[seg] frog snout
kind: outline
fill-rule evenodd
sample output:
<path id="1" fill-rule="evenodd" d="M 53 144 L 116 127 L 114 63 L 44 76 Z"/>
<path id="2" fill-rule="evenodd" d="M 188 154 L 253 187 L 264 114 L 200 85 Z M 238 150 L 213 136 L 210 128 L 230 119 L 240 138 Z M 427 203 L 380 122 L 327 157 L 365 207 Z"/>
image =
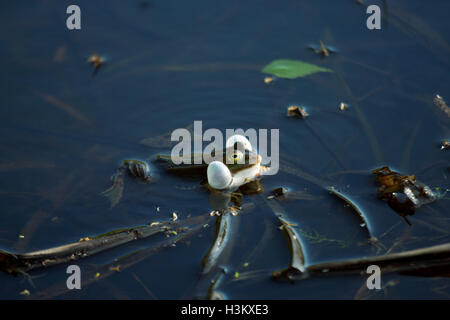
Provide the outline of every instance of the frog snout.
<path id="1" fill-rule="evenodd" d="M 262 157 L 261 156 L 257 154 L 253 154 L 250 158 L 249 160 L 249 164 L 256 165 L 260 165 L 261 161 L 262 161 Z"/>

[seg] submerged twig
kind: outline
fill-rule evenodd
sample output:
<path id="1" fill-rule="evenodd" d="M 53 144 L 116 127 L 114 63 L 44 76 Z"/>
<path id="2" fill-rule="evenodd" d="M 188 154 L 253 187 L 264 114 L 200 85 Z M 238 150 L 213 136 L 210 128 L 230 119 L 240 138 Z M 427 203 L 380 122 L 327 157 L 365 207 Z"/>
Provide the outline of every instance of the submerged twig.
<path id="1" fill-rule="evenodd" d="M 408 170 L 412 152 L 413 147 L 417 144 L 415 144 L 417 136 L 420 131 L 422 122 L 422 120 L 418 120 L 412 131 L 413 132 L 408 133 L 409 137 L 408 141 L 405 146 L 403 153 L 402 160 L 402 167 L 406 170 Z"/>
<path id="2" fill-rule="evenodd" d="M 287 116 L 290 117 L 296 117 L 302 119 L 306 119 L 309 115 L 305 108 L 304 107 L 300 107 L 296 105 L 292 106 L 289 106 L 287 109 Z"/>
<path id="3" fill-rule="evenodd" d="M 450 109 L 442 97 L 438 94 L 435 94 L 437 95 L 433 98 L 433 102 L 436 107 L 437 107 L 449 117 L 450 117 Z"/>
<path id="4" fill-rule="evenodd" d="M 207 300 L 225 300 L 225 294 L 220 291 L 217 288 L 222 281 L 224 276 L 226 272 L 226 270 L 222 270 L 222 272 L 219 272 L 215 278 L 211 281 L 206 297 Z"/>
<path id="5" fill-rule="evenodd" d="M 397 253 L 371 257 L 367 257 L 342 261 L 321 263 L 307 267 L 306 271 L 309 275 L 318 274 L 334 275 L 338 274 L 355 273 L 365 273 L 369 265 L 378 265 L 383 273 L 394 272 L 401 272 L 413 275 L 450 276 L 450 243 L 445 244 Z"/>
<path id="6" fill-rule="evenodd" d="M 131 274 L 133 277 L 142 287 L 153 300 L 157 300 L 157 298 L 153 293 L 142 281 L 134 272 L 131 272 Z"/>
<path id="7" fill-rule="evenodd" d="M 9 273 L 14 274 L 26 272 L 38 268 L 47 267 L 80 259 L 124 244 L 135 240 L 147 238 L 158 233 L 167 231 L 171 228 L 184 226 L 179 221 L 175 222 L 170 221 L 157 224 L 146 225 L 116 230 L 92 238 L 88 237 L 82 239 L 78 242 L 52 248 L 21 254 L 10 253 L 0 250 L 0 270 Z M 191 220 L 197 220 L 202 218 L 202 216 L 190 219 Z"/>
<path id="8" fill-rule="evenodd" d="M 227 262 L 233 248 L 233 244 L 235 237 L 231 233 L 237 233 L 239 225 L 239 217 L 236 217 L 231 210 L 227 210 L 217 217 L 216 222 L 216 234 L 213 242 L 210 248 L 202 260 L 203 269 L 199 281 L 191 292 L 195 292 L 194 294 L 196 298 L 216 299 L 225 299 L 225 295 L 217 289 L 221 280 L 226 272 L 225 270 Z M 245 208 L 242 212 L 246 212 Z"/>
<path id="9" fill-rule="evenodd" d="M 34 93 L 38 96 L 43 100 L 53 106 L 65 112 L 74 118 L 85 124 L 92 127 L 93 123 L 87 117 L 82 114 L 76 109 L 70 105 L 67 104 L 62 101 L 51 95 L 35 91 Z"/>
<path id="10" fill-rule="evenodd" d="M 208 215 L 202 215 L 192 219 L 186 220 L 193 224 L 191 228 L 182 233 L 179 233 L 175 236 L 167 238 L 148 248 L 142 249 L 125 255 L 120 258 L 113 261 L 94 270 L 83 276 L 82 287 L 84 288 L 90 284 L 99 280 L 102 280 L 118 272 L 116 270 L 122 271 L 146 259 L 150 256 L 159 252 L 165 249 L 173 247 L 177 243 L 195 235 L 203 228 L 204 222 L 208 221 L 209 217 Z M 67 287 L 59 282 L 53 286 L 35 294 L 32 298 L 47 299 L 52 298 L 68 292 Z"/>
<path id="11" fill-rule="evenodd" d="M 267 199 L 276 199 L 281 201 L 292 200 L 304 200 L 313 201 L 318 200 L 321 198 L 319 196 L 315 196 L 311 194 L 306 191 L 293 191 L 286 189 L 288 188 L 281 187 L 277 187 L 279 188 L 276 188 L 271 191 L 271 195 L 268 196 Z"/>
<path id="12" fill-rule="evenodd" d="M 289 247 L 291 254 L 291 258 L 290 263 L 288 268 L 279 271 L 275 271 L 271 276 L 275 279 L 286 279 L 291 280 L 291 278 L 300 275 L 304 273 L 305 269 L 305 257 L 303 252 L 303 248 L 298 235 L 293 227 L 293 225 L 285 220 L 280 216 L 277 217 L 281 223 L 281 227 L 280 228 L 284 233 L 287 239 Z"/>
<path id="13" fill-rule="evenodd" d="M 338 191 L 333 187 L 332 186 L 327 188 L 328 191 L 332 194 L 343 200 L 344 202 L 352 208 L 354 212 L 356 212 L 362 221 L 362 222 L 361 226 L 365 228 L 365 229 L 368 233 L 370 239 L 373 239 L 373 234 L 371 226 L 369 221 L 366 216 L 363 212 L 349 197 Z"/>
<path id="14" fill-rule="evenodd" d="M 205 256 L 202 261 L 203 269 L 203 274 L 209 273 L 218 263 L 219 259 L 222 255 L 224 251 L 227 246 L 231 236 L 232 228 L 232 219 L 235 219 L 231 213 L 226 213 L 219 216 L 216 221 L 216 236 L 214 241 L 211 247 L 208 252 Z"/>
<path id="15" fill-rule="evenodd" d="M 448 64 L 448 55 L 450 52 L 450 46 L 444 37 L 438 32 L 433 29 L 418 17 L 408 11 L 408 9 L 402 6 L 398 6 L 392 7 L 391 5 L 390 16 L 390 21 L 394 27 L 403 32 L 425 48 L 429 50 L 442 62 Z"/>

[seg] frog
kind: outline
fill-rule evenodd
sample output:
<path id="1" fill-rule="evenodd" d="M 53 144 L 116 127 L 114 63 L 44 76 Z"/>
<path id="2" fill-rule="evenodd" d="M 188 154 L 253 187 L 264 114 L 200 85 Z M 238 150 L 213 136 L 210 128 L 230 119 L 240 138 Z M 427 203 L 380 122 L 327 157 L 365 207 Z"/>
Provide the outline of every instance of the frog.
<path id="1" fill-rule="evenodd" d="M 227 141 L 223 149 L 213 149 L 209 155 L 202 154 L 200 158 L 198 154 L 193 153 L 189 155 L 190 163 L 175 164 L 172 160 L 172 155 L 157 154 L 153 160 L 148 161 L 133 159 L 126 159 L 122 161 L 122 165 L 112 177 L 113 183 L 112 187 L 101 193 L 109 198 L 117 198 L 117 194 L 123 192 L 123 175 L 125 174 L 144 183 L 151 183 L 155 180 L 150 169 L 150 163 L 154 163 L 163 169 L 169 174 L 182 178 L 197 179 L 201 187 L 210 192 L 211 215 L 218 215 L 228 212 L 235 216 L 241 209 L 242 199 L 244 195 L 258 194 L 263 193 L 264 189 L 260 182 L 260 177 L 269 172 L 271 168 L 261 165 L 262 159 L 245 136 L 241 135 L 232 135 Z M 193 160 L 199 158 L 203 160 L 197 164 Z M 208 158 L 215 160 L 208 163 L 204 160 Z"/>
<path id="2" fill-rule="evenodd" d="M 316 45 L 310 45 L 306 47 L 311 50 L 312 50 L 323 58 L 324 57 L 329 57 L 331 54 L 336 52 L 337 50 L 332 47 L 328 46 L 327 47 L 321 39 L 318 46 Z"/>

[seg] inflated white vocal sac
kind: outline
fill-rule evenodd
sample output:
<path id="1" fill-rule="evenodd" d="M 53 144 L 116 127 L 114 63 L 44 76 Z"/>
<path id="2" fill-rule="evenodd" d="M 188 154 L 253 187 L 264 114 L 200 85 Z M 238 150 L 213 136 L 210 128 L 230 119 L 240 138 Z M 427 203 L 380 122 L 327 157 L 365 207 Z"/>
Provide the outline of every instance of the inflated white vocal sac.
<path id="1" fill-rule="evenodd" d="M 245 137 L 241 135 L 232 135 L 226 142 L 226 148 L 232 147 L 237 142 L 239 142 L 243 144 L 244 148 L 250 151 L 253 151 L 252 146 L 248 139 Z"/>
<path id="2" fill-rule="evenodd" d="M 226 165 L 219 161 L 213 161 L 208 165 L 207 172 L 207 176 L 208 182 L 211 187 L 215 189 L 219 189 L 219 190 L 227 188 L 231 184 L 232 180 L 232 176 L 230 171 Z"/>

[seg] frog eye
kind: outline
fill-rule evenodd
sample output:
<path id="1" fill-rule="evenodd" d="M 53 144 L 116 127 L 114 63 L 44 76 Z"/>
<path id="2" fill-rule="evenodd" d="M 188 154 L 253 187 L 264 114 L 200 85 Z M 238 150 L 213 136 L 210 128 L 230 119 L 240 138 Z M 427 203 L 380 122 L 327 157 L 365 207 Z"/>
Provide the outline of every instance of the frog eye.
<path id="1" fill-rule="evenodd" d="M 237 150 L 228 155 L 227 163 L 234 164 L 238 163 L 239 160 L 243 159 L 243 153 Z"/>

